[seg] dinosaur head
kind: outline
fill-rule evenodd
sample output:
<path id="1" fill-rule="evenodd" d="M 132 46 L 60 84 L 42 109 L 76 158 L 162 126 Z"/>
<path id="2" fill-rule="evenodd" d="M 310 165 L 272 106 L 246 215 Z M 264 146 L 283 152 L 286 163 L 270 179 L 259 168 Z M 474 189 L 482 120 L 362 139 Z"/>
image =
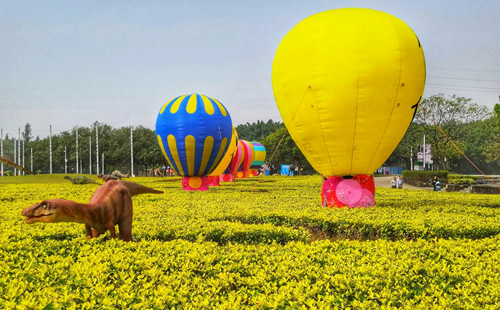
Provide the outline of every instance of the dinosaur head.
<path id="1" fill-rule="evenodd" d="M 21 214 L 26 217 L 26 223 L 31 224 L 37 222 L 43 222 L 47 223 L 51 222 L 55 222 L 58 216 L 59 211 L 58 204 L 54 201 L 50 200 L 46 200 L 39 203 L 37 203 L 29 207 L 22 210 Z"/>

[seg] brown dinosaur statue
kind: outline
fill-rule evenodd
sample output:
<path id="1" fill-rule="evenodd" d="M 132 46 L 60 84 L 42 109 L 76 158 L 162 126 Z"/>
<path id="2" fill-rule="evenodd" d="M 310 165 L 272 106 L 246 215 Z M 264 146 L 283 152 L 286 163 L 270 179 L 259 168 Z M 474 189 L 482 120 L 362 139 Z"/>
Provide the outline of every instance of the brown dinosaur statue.
<path id="1" fill-rule="evenodd" d="M 106 182 L 112 180 L 121 180 L 121 178 L 114 175 L 109 175 L 111 174 L 102 175 L 100 174 L 97 176 Z"/>
<path id="2" fill-rule="evenodd" d="M 76 177 L 65 176 L 64 179 L 66 179 L 70 181 L 74 184 L 84 185 L 85 184 L 97 184 L 101 185 L 102 184 L 98 182 L 85 176 L 74 176 Z"/>
<path id="3" fill-rule="evenodd" d="M 26 223 L 30 224 L 38 222 L 50 223 L 61 222 L 76 222 L 85 224 L 87 238 L 95 238 L 109 230 L 112 238 L 116 238 L 115 225 L 118 225 L 119 231 L 119 240 L 132 241 L 132 220 L 133 214 L 132 201 L 131 197 L 139 194 L 152 193 L 158 194 L 163 192 L 132 182 L 110 180 L 95 190 L 88 204 L 78 203 L 70 200 L 58 199 L 45 200 L 22 210 L 21 214 L 26 217 Z"/>

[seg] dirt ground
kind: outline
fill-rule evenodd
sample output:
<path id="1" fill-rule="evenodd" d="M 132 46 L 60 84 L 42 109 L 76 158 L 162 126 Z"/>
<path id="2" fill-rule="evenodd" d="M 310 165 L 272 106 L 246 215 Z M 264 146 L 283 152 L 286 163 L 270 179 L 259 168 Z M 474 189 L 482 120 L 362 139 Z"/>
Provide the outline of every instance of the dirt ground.
<path id="1" fill-rule="evenodd" d="M 389 188 L 391 187 L 390 183 L 391 179 L 395 176 L 378 176 L 374 178 L 376 187 L 382 187 Z M 403 189 L 408 189 L 427 190 L 433 190 L 433 188 L 431 187 L 418 187 L 404 183 L 404 178 L 403 180 Z M 399 177 L 399 174 L 398 176 L 395 177 Z"/>

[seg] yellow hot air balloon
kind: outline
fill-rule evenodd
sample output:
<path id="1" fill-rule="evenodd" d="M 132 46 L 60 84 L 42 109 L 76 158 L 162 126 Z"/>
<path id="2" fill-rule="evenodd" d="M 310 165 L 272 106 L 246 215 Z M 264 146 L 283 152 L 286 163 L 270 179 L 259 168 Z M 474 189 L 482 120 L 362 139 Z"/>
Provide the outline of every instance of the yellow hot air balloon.
<path id="1" fill-rule="evenodd" d="M 283 120 L 291 136 L 313 167 L 324 176 L 347 176 L 371 174 L 382 165 L 401 140 L 413 118 L 420 102 L 425 82 L 425 63 L 422 47 L 415 33 L 401 20 L 389 14 L 375 10 L 358 8 L 347 8 L 327 11 L 310 16 L 299 23 L 284 37 L 277 50 L 273 64 L 272 79 L 275 98 Z"/>

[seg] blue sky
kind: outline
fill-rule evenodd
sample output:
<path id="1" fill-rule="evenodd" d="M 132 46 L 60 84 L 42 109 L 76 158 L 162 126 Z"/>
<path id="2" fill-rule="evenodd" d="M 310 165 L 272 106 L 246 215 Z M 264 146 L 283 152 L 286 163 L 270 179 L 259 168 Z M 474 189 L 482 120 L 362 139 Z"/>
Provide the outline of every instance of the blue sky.
<path id="1" fill-rule="evenodd" d="M 197 92 L 219 99 L 230 111 L 234 125 L 261 120 L 281 120 L 272 92 L 271 69 L 275 51 L 284 35 L 304 18 L 325 10 L 348 7 L 365 7 L 387 12 L 403 20 L 416 32 L 423 46 L 427 65 L 427 81 L 424 97 L 439 93 L 463 96 L 490 108 L 499 101 L 500 89 L 500 1 L 400 1 L 193 1 L 0 1 L 0 128 L 11 136 L 30 122 L 34 136 L 47 137 L 51 124 L 54 133 L 80 126 L 89 126 L 97 120 L 115 127 L 142 125 L 154 129 L 157 113 L 164 103 L 178 95 Z"/>

